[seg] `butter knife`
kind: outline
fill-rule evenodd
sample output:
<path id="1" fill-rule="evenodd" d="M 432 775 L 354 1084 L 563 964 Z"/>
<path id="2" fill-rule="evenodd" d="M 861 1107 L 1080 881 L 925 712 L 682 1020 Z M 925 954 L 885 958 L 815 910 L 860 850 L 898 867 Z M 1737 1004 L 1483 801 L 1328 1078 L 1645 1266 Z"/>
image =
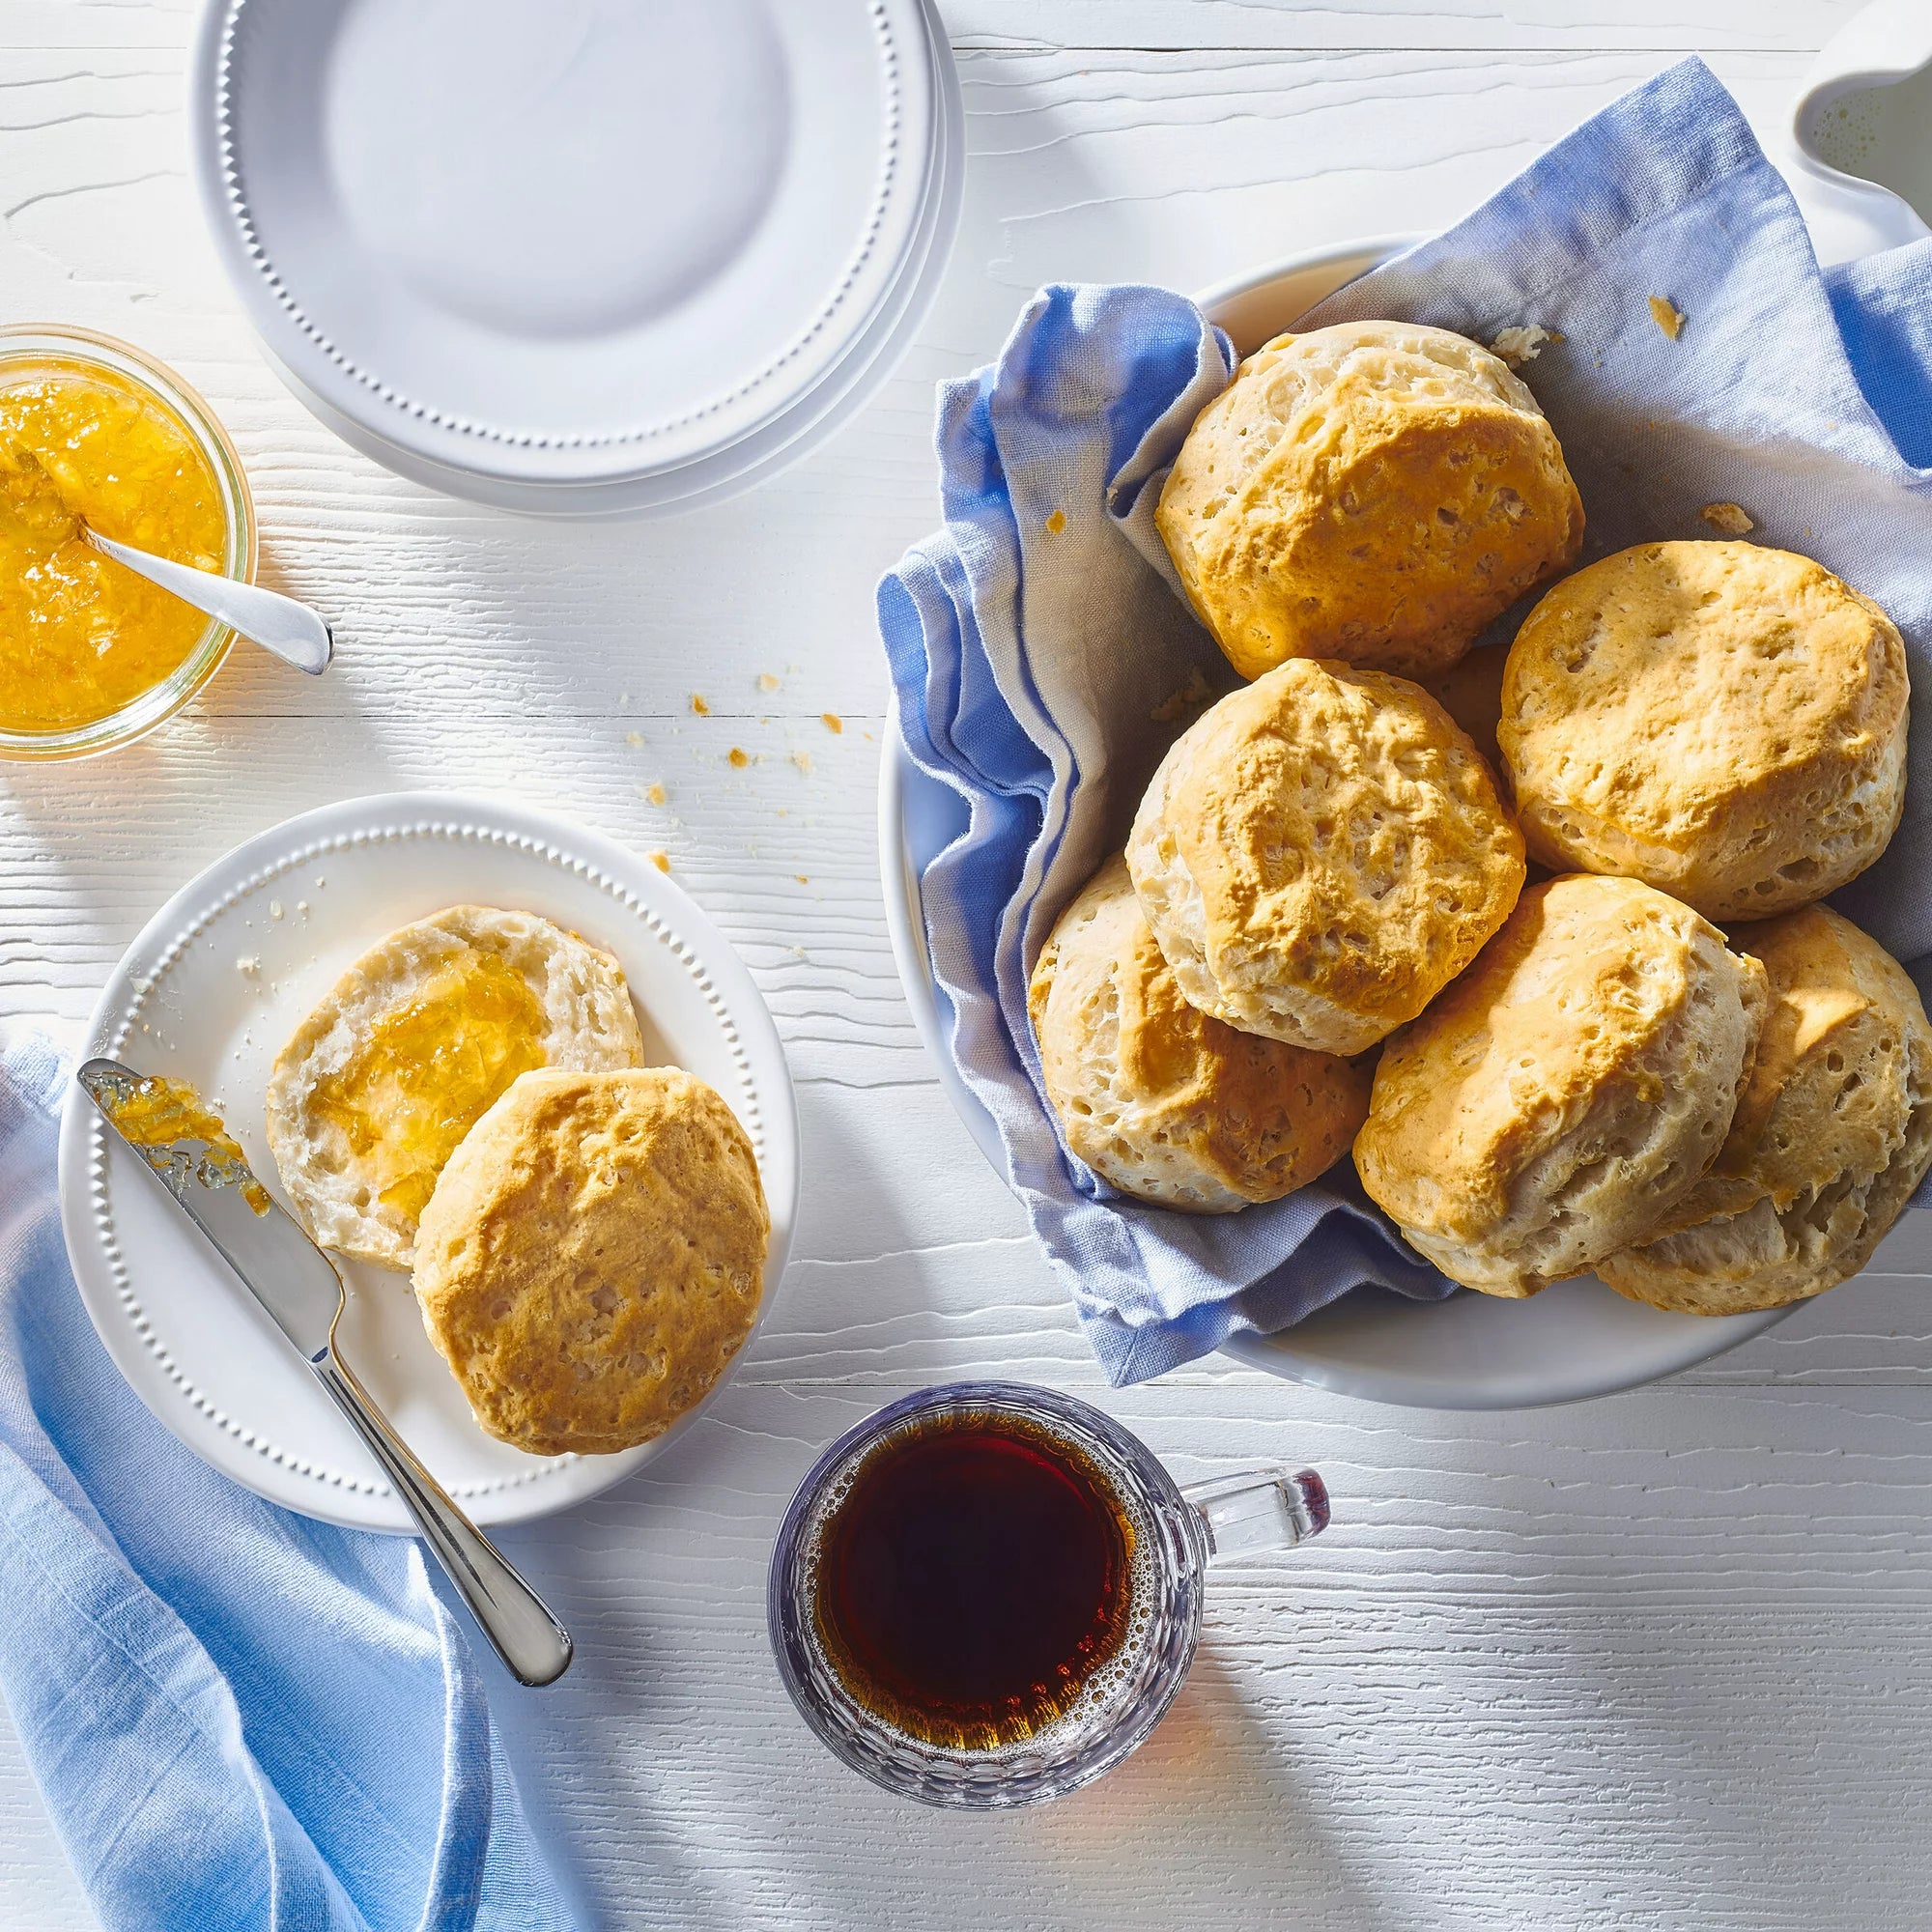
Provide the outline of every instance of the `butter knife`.
<path id="1" fill-rule="evenodd" d="M 332 1261 L 261 1186 L 238 1148 L 190 1137 L 147 1144 L 128 1135 L 116 1118 L 144 1084 L 144 1076 L 111 1059 L 96 1058 L 80 1066 L 76 1078 L 108 1123 L 157 1179 L 296 1348 L 387 1477 L 450 1581 L 503 1662 L 521 1683 L 537 1688 L 556 1681 L 572 1660 L 573 1640 L 545 1604 L 413 1455 L 336 1351 L 333 1334 L 346 1299 L 344 1284 Z"/>

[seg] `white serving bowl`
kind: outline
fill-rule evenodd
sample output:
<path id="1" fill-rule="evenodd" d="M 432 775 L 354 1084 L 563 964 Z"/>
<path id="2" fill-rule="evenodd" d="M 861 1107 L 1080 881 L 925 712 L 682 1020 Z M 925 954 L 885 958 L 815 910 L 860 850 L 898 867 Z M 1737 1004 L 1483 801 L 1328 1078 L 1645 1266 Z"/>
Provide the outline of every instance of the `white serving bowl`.
<path id="1" fill-rule="evenodd" d="M 1431 1304 L 1372 1288 L 1357 1291 L 1280 1334 L 1235 1336 L 1223 1351 L 1253 1368 L 1340 1393 L 1393 1405 L 1469 1410 L 1504 1409 L 1582 1400 L 1637 1386 L 1706 1361 L 1779 1321 L 1789 1308 L 1719 1319 L 1672 1314 L 1627 1300 L 1592 1277 L 1556 1284 L 1526 1302 L 1463 1292 Z M 920 895 L 920 871 L 964 829 L 964 807 L 955 792 L 922 772 L 906 753 L 895 719 L 881 764 L 879 817 L 882 881 L 893 951 L 918 1031 L 936 1064 L 942 1086 L 986 1159 L 1004 1176 L 1007 1162 L 992 1119 L 962 1077 L 951 1053 L 952 1005 L 930 972 Z M 1195 298 L 1243 355 L 1293 326 L 1314 304 L 1406 244 L 1405 238 L 1378 238 L 1294 256 L 1204 291 Z"/>

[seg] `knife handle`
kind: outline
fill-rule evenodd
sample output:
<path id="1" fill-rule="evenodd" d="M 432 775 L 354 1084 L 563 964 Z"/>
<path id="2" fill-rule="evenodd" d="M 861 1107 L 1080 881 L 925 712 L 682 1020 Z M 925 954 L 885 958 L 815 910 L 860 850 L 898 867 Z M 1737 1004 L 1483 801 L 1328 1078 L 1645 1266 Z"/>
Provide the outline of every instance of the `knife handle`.
<path id="1" fill-rule="evenodd" d="M 319 1379 L 384 1471 L 447 1577 L 507 1667 L 520 1682 L 532 1688 L 551 1684 L 562 1675 L 574 1654 L 572 1638 L 533 1589 L 474 1524 L 410 1450 L 344 1362 L 330 1349 L 310 1362 Z"/>

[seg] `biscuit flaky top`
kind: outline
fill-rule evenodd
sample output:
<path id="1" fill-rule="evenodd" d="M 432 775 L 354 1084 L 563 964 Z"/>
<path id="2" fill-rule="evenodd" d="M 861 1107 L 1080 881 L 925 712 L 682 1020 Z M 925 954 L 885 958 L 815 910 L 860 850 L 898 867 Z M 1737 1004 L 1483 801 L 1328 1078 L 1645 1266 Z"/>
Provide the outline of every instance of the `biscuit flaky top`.
<path id="1" fill-rule="evenodd" d="M 1885 612 L 1809 558 L 1739 541 L 1675 541 L 1638 546 L 1601 560 L 1556 585 L 1528 616 L 1508 655 L 1498 737 L 1531 851 L 1544 864 L 1641 877 L 1720 922 L 1764 917 L 1809 902 L 1846 883 L 1885 849 L 1902 810 L 1908 688 L 1904 642 Z"/>
<path id="2" fill-rule="evenodd" d="M 1413 1016 L 1468 963 L 1507 916 L 1524 881 L 1523 843 L 1480 755 L 1439 705 L 1409 681 L 1339 664 L 1296 658 L 1218 701 L 1170 750 L 1142 803 L 1125 853 L 1137 894 L 1156 941 L 1187 1000 L 1231 1026 L 1323 1053 L 1355 1055 Z"/>
<path id="3" fill-rule="evenodd" d="M 1367 1066 L 1236 1031 L 1200 1011 L 1182 997 L 1139 908 L 1122 856 L 1112 859 L 1063 913 L 1039 957 L 1030 986 L 1030 1008 L 1047 1094 L 1072 1153 L 1122 1191 L 1187 1212 L 1226 1212 L 1283 1197 L 1321 1174 L 1345 1153 L 1366 1115 L 1371 1073 Z"/>
<path id="4" fill-rule="evenodd" d="M 1163 489 L 1155 520 L 1193 608 L 1236 668 L 1250 678 L 1293 656 L 1341 659 L 1419 677 L 1447 668 L 1509 603 L 1577 555 L 1583 530 L 1583 508 L 1555 436 L 1528 388 L 1492 353 L 1453 332 L 1412 324 L 1362 321 L 1276 338 L 1243 362 L 1231 385 L 1195 421 Z"/>
<path id="5" fill-rule="evenodd" d="M 1862 1267 L 1932 1161 L 1932 1033 L 1913 980 L 1877 942 L 1832 910 L 1818 905 L 1741 929 L 1741 939 L 1767 971 L 1771 998 L 1751 1071 L 1721 1151 L 1709 1174 L 1634 1246 L 1604 1260 L 1599 1271 L 1619 1293 L 1662 1307 L 1714 1316 L 1777 1306 L 1829 1289 Z"/>
<path id="6" fill-rule="evenodd" d="M 676 1067 L 586 1073 L 526 1072 L 470 1131 L 444 1167 L 420 1223 L 413 1285 L 427 1328 L 487 1433 L 533 1454 L 610 1453 L 651 1439 L 708 1394 L 750 1331 L 759 1305 L 770 1221 L 752 1146 L 731 1111 L 710 1086 Z"/>
<path id="7" fill-rule="evenodd" d="M 1728 952 L 1719 933 L 1687 906 L 1636 881 L 1571 874 L 1528 889 L 1505 926 L 1467 973 L 1384 1050 L 1354 1157 L 1365 1187 L 1419 1250 L 1455 1279 L 1496 1294 L 1522 1295 L 1594 1265 L 1666 1212 L 1712 1164 L 1728 1128 L 1765 1009 L 1764 969 Z"/>

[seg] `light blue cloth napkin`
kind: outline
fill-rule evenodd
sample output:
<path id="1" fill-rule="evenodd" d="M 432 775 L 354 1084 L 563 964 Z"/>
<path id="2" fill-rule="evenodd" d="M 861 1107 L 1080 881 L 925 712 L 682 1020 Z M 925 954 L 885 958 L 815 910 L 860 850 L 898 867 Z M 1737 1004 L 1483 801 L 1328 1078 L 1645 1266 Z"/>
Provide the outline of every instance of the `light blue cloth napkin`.
<path id="1" fill-rule="evenodd" d="M 954 1007 L 956 1063 L 998 1124 L 1014 1184 L 1109 1376 L 1137 1381 L 1207 1351 L 1235 1331 L 1282 1328 L 1361 1283 L 1432 1297 L 1449 1290 L 1366 1205 L 1346 1163 L 1284 1203 L 1196 1220 L 1125 1202 L 1064 1151 L 1042 1098 L 1025 1003 L 1026 975 L 1058 912 L 1123 837 L 1147 776 L 1188 714 L 1167 699 L 1197 676 L 1224 689 L 1227 668 L 1179 602 L 1151 518 L 1160 480 L 1197 412 L 1229 379 L 1226 347 L 1183 298 L 1141 287 L 1049 287 L 1030 302 L 995 365 L 941 390 L 938 435 L 945 527 L 911 552 L 879 587 L 879 615 L 909 754 L 966 799 L 970 825 L 923 875 L 932 967 Z M 1932 984 L 1932 479 L 1913 463 L 1932 462 L 1932 257 L 1925 242 L 1821 278 L 1801 215 L 1730 98 L 1701 62 L 1690 59 L 1635 91 L 1567 138 L 1465 221 L 1338 293 L 1308 323 L 1390 316 L 1438 323 L 1488 343 L 1508 327 L 1533 324 L 1561 336 L 1521 370 L 1559 432 L 1589 515 L 1585 561 L 1646 538 L 1711 536 L 1697 510 L 1719 499 L 1744 505 L 1763 541 L 1813 554 L 1883 604 L 1908 637 L 1917 685 L 1907 818 L 1887 857 L 1836 901 Z M 1651 316 L 1649 296 L 1665 296 L 1688 319 L 1673 342 Z"/>
<path id="2" fill-rule="evenodd" d="M 44 1042 L 28 1036 L 0 1047 L 0 1687 L 61 1839 L 106 1932 L 566 1932 L 565 1918 L 497 1745 L 476 1661 L 429 1583 L 416 1542 L 327 1527 L 272 1507 L 211 1471 L 148 1415 L 99 1346 L 69 1272 L 55 1203 L 55 1125 L 68 1069 Z"/>

